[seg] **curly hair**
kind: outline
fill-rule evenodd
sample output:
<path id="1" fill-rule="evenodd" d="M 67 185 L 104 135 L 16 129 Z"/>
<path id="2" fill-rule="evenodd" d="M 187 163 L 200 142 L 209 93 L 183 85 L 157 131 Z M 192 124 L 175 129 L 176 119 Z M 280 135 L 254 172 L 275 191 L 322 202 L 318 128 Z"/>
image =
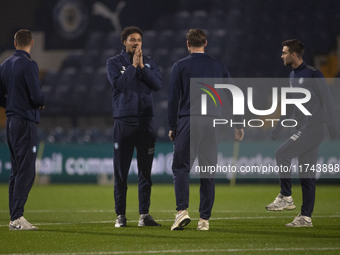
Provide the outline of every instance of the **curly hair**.
<path id="1" fill-rule="evenodd" d="M 143 37 L 143 31 L 139 28 L 135 26 L 130 26 L 125 28 L 124 28 L 122 32 L 121 33 L 121 41 L 123 44 L 126 39 L 127 41 L 128 36 L 134 33 L 136 33 L 140 34 L 141 37 Z"/>

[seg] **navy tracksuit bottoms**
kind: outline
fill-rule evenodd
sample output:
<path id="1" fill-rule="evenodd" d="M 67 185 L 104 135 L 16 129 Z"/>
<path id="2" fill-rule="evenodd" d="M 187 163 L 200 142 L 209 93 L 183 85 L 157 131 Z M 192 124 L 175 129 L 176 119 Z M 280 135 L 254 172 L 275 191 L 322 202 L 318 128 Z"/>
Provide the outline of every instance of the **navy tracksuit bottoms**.
<path id="1" fill-rule="evenodd" d="M 278 166 L 284 166 L 288 169 L 291 165 L 292 159 L 298 157 L 298 169 L 302 190 L 303 202 L 301 208 L 301 214 L 305 216 L 311 217 L 314 208 L 315 196 L 316 174 L 312 166 L 316 166 L 318 155 L 318 148 L 323 139 L 324 133 L 324 128 L 323 123 L 311 124 L 303 131 L 298 131 L 280 146 L 276 152 L 276 160 Z M 281 194 L 284 196 L 289 196 L 292 194 L 291 187 L 292 187 L 291 180 L 291 173 L 280 173 Z"/>
<path id="2" fill-rule="evenodd" d="M 186 210 L 189 206 L 189 172 L 197 155 L 199 166 L 216 166 L 217 162 L 217 134 L 212 127 L 212 120 L 208 117 L 206 118 L 190 116 L 179 118 L 178 126 L 175 134 L 173 163 L 172 168 L 176 199 L 177 211 Z M 214 176 L 210 174 L 203 174 L 202 172 L 200 180 L 200 204 L 199 206 L 200 218 L 204 219 L 208 219 L 210 218 L 215 196 L 215 189 Z"/>
<path id="3" fill-rule="evenodd" d="M 151 178 L 151 171 L 154 155 L 156 135 L 152 121 L 147 121 L 142 124 L 137 126 L 129 125 L 119 122 L 115 122 L 113 131 L 114 147 L 114 157 L 113 161 L 114 167 L 114 187 L 115 209 L 117 215 L 125 215 L 126 211 L 126 204 L 127 182 L 128 174 L 135 147 L 137 152 L 138 178 L 139 214 L 149 214 L 151 190 L 152 183 Z"/>
<path id="4" fill-rule="evenodd" d="M 37 147 L 37 124 L 34 122 L 22 119 L 18 119 L 14 117 L 7 117 L 6 128 L 7 141 L 10 153 L 11 164 L 12 166 L 9 181 L 9 203 L 10 217 L 12 221 L 17 219 L 23 216 L 25 203 L 26 203 L 30 191 L 34 182 L 35 176 L 36 151 Z"/>

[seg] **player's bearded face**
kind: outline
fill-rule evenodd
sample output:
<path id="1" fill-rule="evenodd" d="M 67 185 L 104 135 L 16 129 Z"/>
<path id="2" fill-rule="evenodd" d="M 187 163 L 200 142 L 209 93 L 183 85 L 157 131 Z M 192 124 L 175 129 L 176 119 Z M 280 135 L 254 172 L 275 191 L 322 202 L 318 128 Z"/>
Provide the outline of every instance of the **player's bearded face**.
<path id="1" fill-rule="evenodd" d="M 133 33 L 128 36 L 127 40 L 124 41 L 124 44 L 126 48 L 126 52 L 131 53 L 129 54 L 134 54 L 135 51 L 137 47 L 142 45 L 142 39 L 141 35 L 137 33 Z"/>

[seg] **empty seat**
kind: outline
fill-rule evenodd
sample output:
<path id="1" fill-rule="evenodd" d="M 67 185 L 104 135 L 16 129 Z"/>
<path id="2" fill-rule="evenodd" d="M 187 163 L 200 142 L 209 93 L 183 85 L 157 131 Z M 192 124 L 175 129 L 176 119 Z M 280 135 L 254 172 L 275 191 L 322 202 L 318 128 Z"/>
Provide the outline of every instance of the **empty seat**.
<path id="1" fill-rule="evenodd" d="M 87 40 L 85 44 L 85 50 L 101 50 L 104 43 L 104 38 L 105 34 L 103 32 L 97 31 L 95 32 L 91 32 L 89 35 Z"/>
<path id="2" fill-rule="evenodd" d="M 69 68 L 64 70 L 60 73 L 57 85 L 54 91 L 52 103 L 53 107 L 53 111 L 56 113 L 63 113 L 65 114 L 70 113 L 75 102 L 73 102 L 72 97 L 72 92 L 74 85 L 76 82 L 77 74 L 77 70 L 74 68 Z"/>
<path id="3" fill-rule="evenodd" d="M 222 49 L 226 42 L 226 35 L 227 33 L 225 29 L 214 29 L 216 30 L 211 30 L 211 31 L 207 38 L 208 43 L 208 47 L 212 46 L 213 47 L 219 47 Z"/>
<path id="4" fill-rule="evenodd" d="M 175 14 L 175 17 L 173 21 L 175 26 L 174 26 L 176 30 L 184 29 L 188 29 L 190 28 L 190 24 L 191 14 L 187 11 L 180 11 Z"/>
<path id="5" fill-rule="evenodd" d="M 143 32 L 143 47 L 147 48 L 151 48 L 151 49 L 155 48 L 156 44 L 158 47 L 157 38 L 157 34 L 155 30 L 147 30 Z"/>
<path id="6" fill-rule="evenodd" d="M 90 114 L 105 113 L 111 110 L 110 104 L 111 100 L 111 87 L 107 78 L 106 68 L 104 66 L 103 68 L 99 68 L 95 74 L 93 76 L 92 82 L 91 86 L 88 92 L 88 99 L 87 104 L 86 102 L 83 109 L 82 109 L 85 113 Z"/>
<path id="7" fill-rule="evenodd" d="M 91 51 L 86 51 L 83 57 L 82 64 L 82 68 L 94 68 L 94 70 L 97 66 L 97 62 L 100 56 L 100 54 L 98 50 L 89 50 Z"/>
<path id="8" fill-rule="evenodd" d="M 96 64 L 98 69 L 99 68 L 106 67 L 106 63 L 108 59 L 120 53 L 116 50 L 112 49 L 108 49 L 104 51 L 103 51 Z"/>
<path id="9" fill-rule="evenodd" d="M 120 35 L 119 33 L 115 31 L 111 31 L 106 35 L 105 42 L 105 49 L 113 49 L 117 51 L 120 51 L 122 49 L 121 38 L 120 40 Z"/>
<path id="10" fill-rule="evenodd" d="M 107 76 L 106 68 L 104 67 L 100 68 L 99 68 L 95 74 L 94 74 L 91 87 L 91 91 L 102 91 L 106 89 L 106 88 L 110 88 L 109 83 Z"/>
<path id="11" fill-rule="evenodd" d="M 164 47 L 170 49 L 176 46 L 173 44 L 174 32 L 175 31 L 167 29 L 159 32 L 157 38 L 158 44 L 162 47 Z"/>
<path id="12" fill-rule="evenodd" d="M 82 60 L 83 54 L 80 52 L 73 52 L 67 56 L 64 60 L 62 64 L 62 65 L 61 69 L 64 69 L 72 67 L 79 69 L 80 69 L 82 64 Z"/>
<path id="13" fill-rule="evenodd" d="M 144 56 L 148 56 L 153 58 L 154 56 L 153 57 L 154 54 L 153 53 L 155 49 L 148 48 L 144 48 L 143 46 L 142 51 Z"/>
<path id="14" fill-rule="evenodd" d="M 154 58 L 157 64 L 162 67 L 166 67 L 170 65 L 171 63 L 170 55 L 170 51 L 166 48 L 161 48 L 157 50 L 156 50 L 154 54 Z"/>
<path id="15" fill-rule="evenodd" d="M 76 82 L 77 70 L 76 68 L 71 67 L 66 69 L 65 69 L 60 73 L 59 78 L 57 84 L 59 85 L 56 87 L 56 91 L 62 90 L 66 90 L 69 88 L 63 88 L 66 87 L 71 87 Z"/>
<path id="16" fill-rule="evenodd" d="M 199 28 L 203 29 L 208 28 L 209 21 L 208 16 L 208 15 L 207 11 L 203 10 L 197 10 L 192 13 L 190 21 L 190 27 L 193 28 Z"/>
<path id="17" fill-rule="evenodd" d="M 184 47 L 186 47 L 186 35 L 188 31 L 187 29 L 185 29 L 176 31 L 175 32 L 172 40 L 173 48 Z"/>
<path id="18" fill-rule="evenodd" d="M 90 92 L 92 83 L 93 75 L 94 77 L 94 72 L 92 68 L 88 68 L 83 70 L 78 74 L 78 76 L 72 92 L 72 100 L 74 103 L 74 108 L 76 112 L 81 113 L 88 102 L 90 102 Z"/>

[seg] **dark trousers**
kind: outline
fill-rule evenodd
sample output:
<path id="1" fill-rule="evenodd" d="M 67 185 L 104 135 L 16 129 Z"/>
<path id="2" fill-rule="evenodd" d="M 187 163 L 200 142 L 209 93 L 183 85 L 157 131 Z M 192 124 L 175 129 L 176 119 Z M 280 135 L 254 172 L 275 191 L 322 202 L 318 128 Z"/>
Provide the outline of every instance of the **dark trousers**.
<path id="1" fill-rule="evenodd" d="M 10 153 L 11 163 L 12 167 L 9 179 L 9 202 L 10 216 L 12 221 L 17 219 L 23 216 L 25 203 L 26 203 L 28 196 L 34 182 L 37 144 L 37 124 L 33 122 L 8 116 L 6 124 L 6 129 L 7 141 Z"/>
<path id="2" fill-rule="evenodd" d="M 298 157 L 298 170 L 302 189 L 303 202 L 301 208 L 301 213 L 302 215 L 311 217 L 314 208 L 315 198 L 315 186 L 316 184 L 315 171 L 312 171 L 313 167 L 312 166 L 316 167 L 318 156 L 318 149 L 324 135 L 324 128 L 322 123 L 319 123 L 308 126 L 306 130 L 297 132 L 281 145 L 276 152 L 276 157 L 277 165 L 280 166 L 290 167 L 292 159 Z M 292 194 L 291 187 L 292 187 L 291 180 L 291 173 L 280 173 L 281 194 L 285 196 L 289 196 Z"/>
<path id="3" fill-rule="evenodd" d="M 193 117 L 183 117 L 179 119 L 178 127 L 176 131 L 174 143 L 174 152 L 172 168 L 176 199 L 177 211 L 186 210 L 189 206 L 189 173 L 195 159 L 198 155 L 198 161 L 200 166 L 216 166 L 217 162 L 217 134 L 212 127 L 212 122 L 211 118 Z M 214 176 L 209 174 L 205 175 L 201 173 L 200 184 L 200 204 L 199 206 L 200 218 L 204 219 L 208 219 L 210 218 L 215 196 L 215 189 Z"/>
<path id="4" fill-rule="evenodd" d="M 119 122 L 114 123 L 114 132 L 113 136 L 114 140 L 114 157 L 113 161 L 114 167 L 114 187 L 115 209 L 117 215 L 125 215 L 126 211 L 126 204 L 127 182 L 128 174 L 135 146 L 137 153 L 138 177 L 139 212 L 141 214 L 146 214 L 149 212 L 152 181 L 151 180 L 151 171 L 154 154 L 156 136 L 152 121 L 148 121 L 138 126 L 127 125 Z"/>

